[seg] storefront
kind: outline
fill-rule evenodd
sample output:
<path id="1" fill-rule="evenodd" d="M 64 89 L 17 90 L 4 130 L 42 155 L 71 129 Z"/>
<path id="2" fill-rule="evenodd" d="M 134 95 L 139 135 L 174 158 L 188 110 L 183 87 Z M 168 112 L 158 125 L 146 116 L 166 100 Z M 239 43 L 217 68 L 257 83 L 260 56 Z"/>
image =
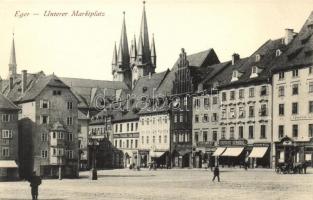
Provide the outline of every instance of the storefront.
<path id="1" fill-rule="evenodd" d="M 191 148 L 190 150 L 186 149 L 182 150 L 174 150 L 172 154 L 172 166 L 175 167 L 183 168 L 186 167 L 190 167 L 190 164 L 192 160 L 191 155 L 192 157 Z"/>
<path id="2" fill-rule="evenodd" d="M 271 159 L 270 152 L 270 143 L 254 143 L 251 151 L 248 156 L 249 160 L 250 167 L 254 168 L 258 167 L 269 168 L 270 166 Z"/>
<path id="3" fill-rule="evenodd" d="M 310 166 L 312 166 L 313 143 L 313 138 L 312 138 L 308 141 L 295 141 L 287 136 L 283 138 L 280 141 L 275 143 L 276 153 L 275 158 L 275 162 L 276 164 L 281 163 L 301 163 L 306 162 Z"/>
<path id="4" fill-rule="evenodd" d="M 18 167 L 15 161 L 13 160 L 0 160 L 0 181 L 6 181 L 17 180 L 19 179 L 18 168 Z"/>
<path id="5" fill-rule="evenodd" d="M 148 163 L 150 162 L 149 159 L 149 150 L 138 150 L 139 159 L 138 160 L 138 165 L 141 167 L 148 167 Z"/>
<path id="6" fill-rule="evenodd" d="M 212 165 L 213 167 L 215 164 L 215 159 L 213 155 L 213 154 L 216 149 L 217 148 L 213 145 L 216 144 L 212 141 L 207 141 L 209 142 L 197 142 L 196 146 L 197 147 L 193 148 L 193 167 L 196 168 L 200 168 L 210 166 Z"/>

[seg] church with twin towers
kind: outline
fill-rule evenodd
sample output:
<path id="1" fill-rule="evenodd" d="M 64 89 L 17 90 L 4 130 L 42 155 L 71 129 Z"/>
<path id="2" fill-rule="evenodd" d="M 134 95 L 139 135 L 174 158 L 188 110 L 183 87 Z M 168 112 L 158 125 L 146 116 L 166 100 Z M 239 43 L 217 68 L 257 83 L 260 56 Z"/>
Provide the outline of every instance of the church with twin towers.
<path id="1" fill-rule="evenodd" d="M 145 2 L 143 2 L 143 7 L 140 31 L 138 38 L 138 44 L 135 35 L 131 42 L 129 47 L 126 28 L 125 16 L 125 12 L 123 12 L 123 18 L 121 34 L 118 49 L 115 42 L 113 53 L 112 65 L 112 69 L 113 81 L 121 81 L 125 83 L 129 88 L 134 88 L 138 79 L 143 76 L 155 73 L 156 63 L 156 57 L 155 44 L 153 34 L 152 36 L 151 47 L 150 44 L 148 30 L 146 13 L 145 6 Z"/>

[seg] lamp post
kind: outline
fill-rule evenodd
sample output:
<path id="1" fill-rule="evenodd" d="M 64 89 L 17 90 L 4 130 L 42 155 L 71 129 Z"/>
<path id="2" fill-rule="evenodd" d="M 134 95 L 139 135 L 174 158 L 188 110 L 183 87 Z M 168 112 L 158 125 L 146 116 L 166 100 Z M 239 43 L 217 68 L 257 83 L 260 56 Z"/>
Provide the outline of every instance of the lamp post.
<path id="1" fill-rule="evenodd" d="M 89 146 L 91 146 L 92 154 L 92 167 L 90 173 L 90 179 L 93 180 L 97 180 L 97 176 L 96 161 L 96 150 L 99 145 L 100 140 L 104 139 L 104 136 L 102 135 L 96 135 L 96 133 L 94 132 L 89 132 Z"/>

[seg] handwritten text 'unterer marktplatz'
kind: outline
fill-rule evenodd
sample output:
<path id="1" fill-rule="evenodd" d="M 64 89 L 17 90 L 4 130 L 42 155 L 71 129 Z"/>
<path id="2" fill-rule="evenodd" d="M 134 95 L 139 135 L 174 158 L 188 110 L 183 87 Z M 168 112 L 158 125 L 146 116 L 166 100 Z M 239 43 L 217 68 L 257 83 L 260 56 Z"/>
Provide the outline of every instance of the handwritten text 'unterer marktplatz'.
<path id="1" fill-rule="evenodd" d="M 17 10 L 14 15 L 15 17 L 20 18 L 28 17 L 32 16 L 36 16 L 53 17 L 100 17 L 105 16 L 105 12 L 101 11 L 95 11 L 85 10 L 87 11 L 74 10 L 70 12 L 59 12 L 48 10 L 43 11 L 45 12 L 40 13 L 34 12 L 30 12 Z"/>

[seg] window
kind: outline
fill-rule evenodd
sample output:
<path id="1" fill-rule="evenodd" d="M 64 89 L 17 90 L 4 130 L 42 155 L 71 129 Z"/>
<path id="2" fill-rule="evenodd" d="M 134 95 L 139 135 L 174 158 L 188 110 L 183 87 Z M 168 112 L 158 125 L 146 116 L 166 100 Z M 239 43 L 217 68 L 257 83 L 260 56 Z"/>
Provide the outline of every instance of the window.
<path id="1" fill-rule="evenodd" d="M 167 143 L 167 135 L 165 135 L 164 138 L 164 143 Z"/>
<path id="2" fill-rule="evenodd" d="M 49 109 L 49 101 L 45 100 L 41 100 L 40 103 L 40 108 L 45 109 Z"/>
<path id="3" fill-rule="evenodd" d="M 226 101 L 226 98 L 227 100 L 226 92 L 222 92 L 222 101 Z"/>
<path id="4" fill-rule="evenodd" d="M 2 130 L 2 138 L 5 139 L 9 139 L 13 138 L 13 131 L 11 130 Z"/>
<path id="5" fill-rule="evenodd" d="M 146 143 L 149 144 L 149 136 L 147 136 L 146 139 Z"/>
<path id="6" fill-rule="evenodd" d="M 203 131 L 203 141 L 206 142 L 208 141 L 208 132 L 207 131 Z"/>
<path id="7" fill-rule="evenodd" d="M 187 106 L 188 104 L 188 97 L 186 95 L 184 98 L 184 106 Z"/>
<path id="8" fill-rule="evenodd" d="M 254 66 L 252 68 L 252 74 L 256 74 L 257 72 L 257 68 L 258 67 Z"/>
<path id="9" fill-rule="evenodd" d="M 176 136 L 177 138 L 176 134 L 173 134 L 173 141 L 175 144 L 176 140 Z"/>
<path id="10" fill-rule="evenodd" d="M 298 125 L 293 125 L 292 128 L 292 136 L 296 138 L 297 136 L 298 138 Z"/>
<path id="11" fill-rule="evenodd" d="M 254 117 L 254 106 L 249 106 L 249 117 Z"/>
<path id="12" fill-rule="evenodd" d="M 221 112 L 222 118 L 222 119 L 226 119 L 226 109 L 222 109 L 222 114 Z"/>
<path id="13" fill-rule="evenodd" d="M 249 88 L 249 97 L 254 97 L 254 88 Z"/>
<path id="14" fill-rule="evenodd" d="M 121 123 L 119 128 L 121 130 L 118 132 L 122 132 L 122 124 Z"/>
<path id="15" fill-rule="evenodd" d="M 71 117 L 67 117 L 67 125 L 69 126 L 73 125 L 73 118 Z"/>
<path id="16" fill-rule="evenodd" d="M 68 141 L 73 141 L 73 133 L 68 133 Z"/>
<path id="17" fill-rule="evenodd" d="M 74 157 L 74 151 L 73 150 L 69 150 L 68 149 L 67 154 L 68 159 L 73 159 Z"/>
<path id="18" fill-rule="evenodd" d="M 231 91 L 230 94 L 230 100 L 235 100 L 235 91 Z"/>
<path id="19" fill-rule="evenodd" d="M 136 138 L 135 143 L 135 148 L 139 147 L 138 146 L 138 140 Z"/>
<path id="20" fill-rule="evenodd" d="M 230 109 L 230 118 L 235 118 L 236 117 L 235 112 L 235 108 L 233 107 L 231 108 Z"/>
<path id="21" fill-rule="evenodd" d="M 298 69 L 294 69 L 293 71 L 292 69 L 292 77 L 298 77 Z"/>
<path id="22" fill-rule="evenodd" d="M 309 74 L 312 74 L 313 72 L 313 66 L 309 67 Z"/>
<path id="23" fill-rule="evenodd" d="M 277 57 L 281 55 L 281 50 L 277 49 L 275 54 L 276 56 Z"/>
<path id="24" fill-rule="evenodd" d="M 185 133 L 185 142 L 189 142 L 189 138 L 187 133 Z"/>
<path id="25" fill-rule="evenodd" d="M 48 151 L 46 150 L 41 150 L 41 158 L 47 158 L 48 156 Z"/>
<path id="26" fill-rule="evenodd" d="M 244 118 L 245 116 L 244 107 L 239 107 L 239 118 Z"/>
<path id="27" fill-rule="evenodd" d="M 199 140 L 199 133 L 197 132 L 195 132 L 195 142 L 198 142 Z"/>
<path id="28" fill-rule="evenodd" d="M 244 89 L 240 89 L 239 92 L 239 99 L 243 99 L 244 97 Z"/>
<path id="29" fill-rule="evenodd" d="M 9 147 L 2 147 L 2 156 L 5 157 L 9 157 L 10 155 Z"/>
<path id="30" fill-rule="evenodd" d="M 267 105 L 266 104 L 262 104 L 261 107 L 260 112 L 260 116 L 267 116 Z"/>
<path id="31" fill-rule="evenodd" d="M 114 146 L 117 147 L 117 140 L 114 141 Z"/>
<path id="32" fill-rule="evenodd" d="M 285 87 L 283 86 L 279 86 L 279 92 L 278 96 L 280 97 L 285 96 Z"/>
<path id="33" fill-rule="evenodd" d="M 309 82 L 309 93 L 313 93 L 313 82 Z"/>
<path id="34" fill-rule="evenodd" d="M 212 102 L 214 105 L 217 104 L 218 98 L 219 97 L 215 96 L 213 98 L 213 102 Z"/>
<path id="35" fill-rule="evenodd" d="M 238 138 L 241 139 L 243 138 L 243 126 L 239 126 L 238 131 Z"/>
<path id="36" fill-rule="evenodd" d="M 309 113 L 313 113 L 313 101 L 309 101 Z"/>
<path id="37" fill-rule="evenodd" d="M 308 137 L 313 137 L 313 124 L 308 124 Z"/>
<path id="38" fill-rule="evenodd" d="M 165 116 L 164 119 L 164 123 L 167 123 L 167 116 Z"/>
<path id="39" fill-rule="evenodd" d="M 255 61 L 257 62 L 260 61 L 261 57 L 258 53 L 255 57 Z"/>
<path id="40" fill-rule="evenodd" d="M 180 122 L 184 122 L 183 118 L 183 114 L 180 114 Z"/>
<path id="41" fill-rule="evenodd" d="M 261 86 L 260 96 L 266 96 L 267 94 L 267 86 Z"/>
<path id="42" fill-rule="evenodd" d="M 41 124 L 49 124 L 49 116 L 43 115 L 41 115 Z"/>
<path id="43" fill-rule="evenodd" d="M 279 104 L 279 115 L 282 116 L 284 115 L 284 104 Z"/>
<path id="44" fill-rule="evenodd" d="M 213 131 L 213 141 L 217 141 L 217 131 Z"/>
<path id="45" fill-rule="evenodd" d="M 279 80 L 283 80 L 285 76 L 285 73 L 283 72 L 279 72 Z"/>
<path id="46" fill-rule="evenodd" d="M 217 122 L 218 121 L 218 117 L 217 113 L 213 113 L 212 116 L 212 122 Z"/>
<path id="47" fill-rule="evenodd" d="M 142 144 L 144 144 L 144 136 L 141 137 Z"/>
<path id="48" fill-rule="evenodd" d="M 177 123 L 177 114 L 175 114 L 174 117 L 174 123 Z"/>
<path id="49" fill-rule="evenodd" d="M 237 78 L 237 71 L 235 69 L 232 73 L 232 77 L 235 78 Z"/>
<path id="50" fill-rule="evenodd" d="M 292 103 L 292 114 L 298 114 L 298 104 L 299 103 L 296 102 Z"/>
<path id="51" fill-rule="evenodd" d="M 119 140 L 119 147 L 122 148 L 122 140 Z"/>
<path id="52" fill-rule="evenodd" d="M 262 139 L 266 138 L 266 125 L 261 125 L 261 129 L 260 138 Z"/>
<path id="53" fill-rule="evenodd" d="M 67 102 L 67 108 L 68 110 L 72 110 L 73 108 L 73 102 Z"/>
<path id="54" fill-rule="evenodd" d="M 58 133 L 57 138 L 58 139 L 64 139 L 64 133 L 62 132 L 56 132 Z"/>
<path id="55" fill-rule="evenodd" d="M 127 133 L 129 130 L 129 123 L 127 123 Z"/>
<path id="56" fill-rule="evenodd" d="M 234 127 L 230 127 L 230 139 L 234 139 Z"/>
<path id="57" fill-rule="evenodd" d="M 133 123 L 131 123 L 131 131 L 133 131 L 133 127 L 134 129 L 133 124 Z"/>
<path id="58" fill-rule="evenodd" d="M 3 114 L 2 117 L 2 122 L 11 122 L 9 121 L 13 120 L 13 115 L 5 114 Z"/>
<path id="59" fill-rule="evenodd" d="M 209 118 L 208 120 L 208 114 L 204 114 L 203 117 L 203 122 L 208 122 Z"/>
<path id="60" fill-rule="evenodd" d="M 129 148 L 129 140 L 126 140 L 126 148 Z"/>
<path id="61" fill-rule="evenodd" d="M 160 134 L 159 139 L 159 143 L 163 142 L 162 141 L 162 138 Z"/>
<path id="62" fill-rule="evenodd" d="M 61 95 L 61 91 L 59 90 L 53 90 L 53 94 L 54 96 L 57 95 Z"/>
<path id="63" fill-rule="evenodd" d="M 208 98 L 204 98 L 204 107 L 209 107 L 210 105 L 210 99 Z"/>
<path id="64" fill-rule="evenodd" d="M 133 148 L 133 140 L 130 140 L 130 148 Z"/>
<path id="65" fill-rule="evenodd" d="M 298 84 L 293 84 L 292 87 L 292 95 L 298 95 L 299 91 Z"/>
<path id="66" fill-rule="evenodd" d="M 225 139 L 226 137 L 226 127 L 222 127 L 221 130 L 221 139 Z"/>
<path id="67" fill-rule="evenodd" d="M 144 119 L 141 119 L 141 124 L 144 125 Z"/>
<path id="68" fill-rule="evenodd" d="M 284 136 L 284 126 L 283 125 L 279 125 L 278 130 L 278 137 L 281 138 Z"/>
<path id="69" fill-rule="evenodd" d="M 200 106 L 200 99 L 195 99 L 194 106 L 195 108 L 199 108 Z"/>
<path id="70" fill-rule="evenodd" d="M 41 141 L 44 142 L 48 141 L 48 137 L 47 133 L 42 133 L 41 136 Z"/>
<path id="71" fill-rule="evenodd" d="M 135 125 L 135 129 L 137 132 L 138 128 L 138 122 L 136 122 Z"/>
<path id="72" fill-rule="evenodd" d="M 254 127 L 253 126 L 249 126 L 249 139 L 253 139 L 254 137 Z"/>
<path id="73" fill-rule="evenodd" d="M 199 116 L 197 115 L 195 115 L 195 123 L 198 123 L 199 121 Z"/>

